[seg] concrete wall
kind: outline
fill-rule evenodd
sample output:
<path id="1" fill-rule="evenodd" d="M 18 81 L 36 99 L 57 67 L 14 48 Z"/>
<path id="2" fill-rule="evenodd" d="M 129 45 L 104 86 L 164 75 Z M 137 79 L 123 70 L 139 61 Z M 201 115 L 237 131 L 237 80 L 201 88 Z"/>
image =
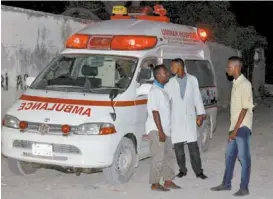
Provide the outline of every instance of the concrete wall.
<path id="1" fill-rule="evenodd" d="M 263 85 L 265 86 L 265 91 L 267 94 L 268 95 L 272 97 L 273 97 L 273 84 L 267 84 Z"/>
<path id="2" fill-rule="evenodd" d="M 212 62 L 214 66 L 215 71 L 217 80 L 218 92 L 218 102 L 219 106 L 225 106 L 229 104 L 232 82 L 229 81 L 226 76 L 226 69 L 227 61 L 230 56 L 237 56 L 238 54 L 237 50 L 231 48 L 220 44 L 214 43 L 208 43 L 211 55 Z"/>
<path id="3" fill-rule="evenodd" d="M 260 93 L 259 91 L 260 87 L 263 87 L 265 83 L 265 75 L 266 67 L 265 60 L 264 49 L 260 48 L 256 48 L 258 49 L 255 49 L 254 61 L 254 65 L 252 73 L 252 81 L 253 91 L 253 95 L 258 98 L 260 97 Z"/>
<path id="4" fill-rule="evenodd" d="M 25 81 L 27 76 L 36 76 L 51 60 L 54 56 L 64 48 L 64 43 L 68 36 L 92 22 L 39 12 L 5 6 L 1 6 L 2 27 L 1 54 L 1 115 L 1 117 L 17 98 L 21 95 L 25 88 Z"/>

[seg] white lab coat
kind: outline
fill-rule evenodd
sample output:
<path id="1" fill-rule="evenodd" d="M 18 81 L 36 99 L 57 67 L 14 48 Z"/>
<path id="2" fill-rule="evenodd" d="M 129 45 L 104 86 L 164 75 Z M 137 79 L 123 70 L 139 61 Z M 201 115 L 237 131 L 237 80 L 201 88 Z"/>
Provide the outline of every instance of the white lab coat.
<path id="1" fill-rule="evenodd" d="M 170 78 L 169 82 L 165 85 L 165 89 L 168 94 L 171 101 L 171 136 L 173 144 L 181 142 L 193 142 L 197 141 L 197 131 L 196 116 L 205 114 L 205 111 L 201 95 L 200 93 L 198 81 L 196 77 L 189 74 L 187 74 L 187 82 L 186 89 L 183 101 L 180 94 L 180 86 L 175 76 Z"/>

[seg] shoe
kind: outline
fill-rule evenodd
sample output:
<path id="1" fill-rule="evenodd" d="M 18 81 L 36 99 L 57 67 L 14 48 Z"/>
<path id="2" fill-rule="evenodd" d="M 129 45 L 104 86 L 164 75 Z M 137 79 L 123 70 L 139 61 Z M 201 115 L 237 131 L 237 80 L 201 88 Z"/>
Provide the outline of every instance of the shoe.
<path id="1" fill-rule="evenodd" d="M 164 187 L 168 189 L 181 189 L 181 187 L 175 184 L 175 183 L 171 181 L 167 181 L 164 183 Z"/>
<path id="2" fill-rule="evenodd" d="M 151 189 L 153 191 L 164 191 L 162 192 L 170 191 L 170 189 L 166 188 L 158 183 L 159 184 L 152 184 Z"/>
<path id="3" fill-rule="evenodd" d="M 202 180 L 209 178 L 207 176 L 202 173 L 199 174 L 195 176 L 198 178 L 204 179 Z"/>
<path id="4" fill-rule="evenodd" d="M 182 178 L 182 177 L 187 175 L 187 173 L 185 172 L 179 172 L 177 175 L 178 178 Z"/>
<path id="5" fill-rule="evenodd" d="M 231 189 L 231 187 L 228 187 L 222 184 L 215 187 L 213 187 L 209 190 L 214 191 L 230 191 Z"/>
<path id="6" fill-rule="evenodd" d="M 249 190 L 244 189 L 240 189 L 235 193 L 232 195 L 237 196 L 244 196 L 249 195 Z"/>

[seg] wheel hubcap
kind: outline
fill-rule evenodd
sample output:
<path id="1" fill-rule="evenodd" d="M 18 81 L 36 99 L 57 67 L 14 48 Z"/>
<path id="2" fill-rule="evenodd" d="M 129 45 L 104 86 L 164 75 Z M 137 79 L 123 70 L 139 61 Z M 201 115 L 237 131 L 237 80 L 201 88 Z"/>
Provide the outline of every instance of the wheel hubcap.
<path id="1" fill-rule="evenodd" d="M 129 149 L 124 149 L 120 154 L 118 164 L 118 169 L 122 172 L 123 172 L 127 171 L 130 167 L 132 163 L 132 155 Z"/>

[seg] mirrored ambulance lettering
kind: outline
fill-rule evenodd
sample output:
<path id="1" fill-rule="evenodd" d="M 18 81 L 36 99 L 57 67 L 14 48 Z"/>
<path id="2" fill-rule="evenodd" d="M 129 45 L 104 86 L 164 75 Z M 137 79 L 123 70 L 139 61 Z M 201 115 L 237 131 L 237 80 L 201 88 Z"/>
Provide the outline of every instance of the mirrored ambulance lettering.
<path id="1" fill-rule="evenodd" d="M 33 102 L 29 102 L 27 103 L 21 103 L 21 106 L 17 109 L 18 111 L 29 110 L 42 110 L 53 111 L 70 113 L 75 114 L 81 115 L 85 115 L 89 117 L 91 116 L 91 108 L 86 107 L 82 106 L 65 104 L 57 103 L 51 103 Z"/>

